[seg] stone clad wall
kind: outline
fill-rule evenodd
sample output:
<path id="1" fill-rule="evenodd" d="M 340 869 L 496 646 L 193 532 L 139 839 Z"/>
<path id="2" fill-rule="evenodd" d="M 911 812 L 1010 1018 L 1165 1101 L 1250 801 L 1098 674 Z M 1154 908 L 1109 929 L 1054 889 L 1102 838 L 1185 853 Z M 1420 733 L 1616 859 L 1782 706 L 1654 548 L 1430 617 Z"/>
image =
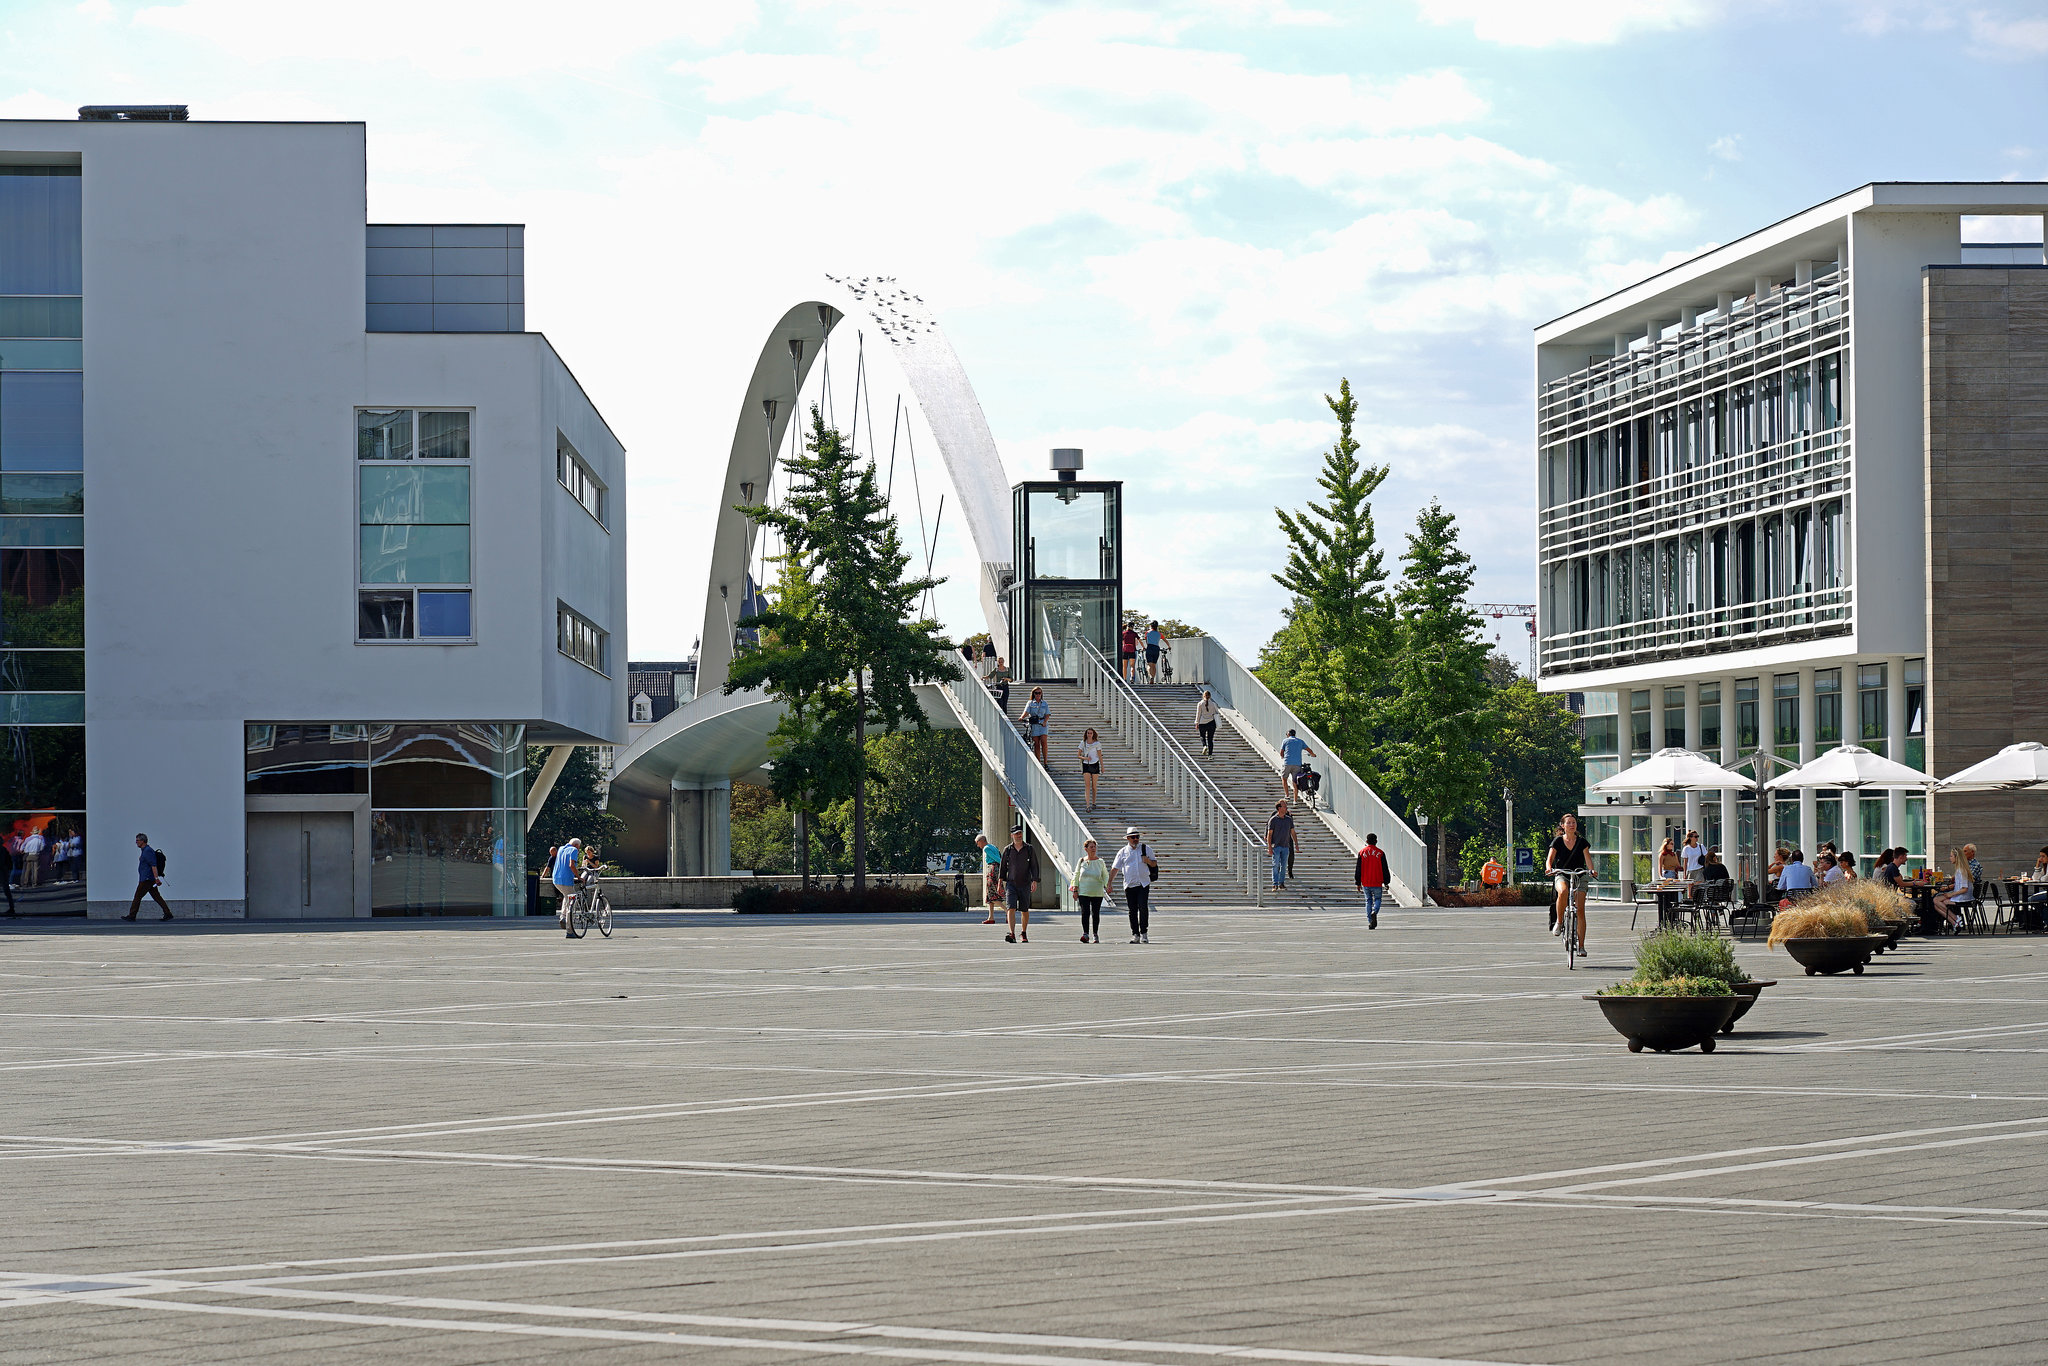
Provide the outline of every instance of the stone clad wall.
<path id="1" fill-rule="evenodd" d="M 1928 769 L 1938 777 L 1950 774 L 2022 739 L 2048 743 L 2048 268 L 1929 267 L 1923 272 L 1927 585 Z M 2048 793 L 1938 795 L 1930 802 L 1930 855 L 1945 866 L 1950 847 L 1975 841 L 1986 874 L 2000 876 L 2031 865 L 2037 849 L 2048 842 Z"/>

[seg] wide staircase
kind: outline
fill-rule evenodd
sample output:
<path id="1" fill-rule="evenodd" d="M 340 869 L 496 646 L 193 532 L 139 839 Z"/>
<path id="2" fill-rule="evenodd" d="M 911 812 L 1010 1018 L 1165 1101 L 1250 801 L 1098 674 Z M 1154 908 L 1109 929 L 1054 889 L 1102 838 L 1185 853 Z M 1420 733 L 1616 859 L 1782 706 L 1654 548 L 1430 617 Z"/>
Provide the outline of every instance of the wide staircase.
<path id="1" fill-rule="evenodd" d="M 1104 862 L 1114 858 L 1127 828 L 1137 827 L 1162 867 L 1154 904 L 1165 910 L 1177 905 L 1244 906 L 1252 900 L 1242 880 L 1231 873 L 1137 754 L 1079 687 L 1070 684 L 1041 683 L 1051 710 L 1049 765 L 1052 780 L 1097 839 Z M 1087 810 L 1077 745 L 1088 727 L 1095 727 L 1103 745 L 1103 772 L 1098 784 L 1098 806 Z"/>
<path id="2" fill-rule="evenodd" d="M 1189 753 L 1255 830 L 1263 832 L 1276 802 L 1284 797 L 1277 756 L 1270 759 L 1239 730 L 1227 711 L 1217 731 L 1213 756 L 1205 756 L 1198 745 L 1193 716 L 1202 689 L 1197 685 L 1139 685 L 1135 691 L 1148 708 L 1181 739 Z M 1298 837 L 1298 849 L 1285 901 L 1295 903 L 1353 905 L 1359 900 L 1354 881 L 1354 859 L 1349 849 L 1314 812 L 1302 809 L 1300 802 L 1289 798 Z M 1311 763 L 1321 771 L 1322 755 Z"/>

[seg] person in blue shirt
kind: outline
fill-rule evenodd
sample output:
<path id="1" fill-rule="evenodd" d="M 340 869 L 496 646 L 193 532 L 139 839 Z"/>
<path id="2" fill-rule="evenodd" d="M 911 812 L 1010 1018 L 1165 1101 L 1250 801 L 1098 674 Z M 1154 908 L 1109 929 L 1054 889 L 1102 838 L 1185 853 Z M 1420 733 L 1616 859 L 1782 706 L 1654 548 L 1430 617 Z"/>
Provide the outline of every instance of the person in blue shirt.
<path id="1" fill-rule="evenodd" d="M 123 919 L 136 920 L 144 895 L 153 898 L 162 912 L 162 919 L 166 921 L 174 918 L 160 892 L 161 874 L 158 867 L 158 854 L 149 844 L 146 834 L 138 833 L 136 843 L 139 852 L 138 863 L 138 885 L 131 903 L 131 909 Z"/>
<path id="2" fill-rule="evenodd" d="M 984 834 L 977 834 L 976 843 L 980 850 L 987 916 L 983 923 L 992 925 L 998 922 L 994 911 L 1003 901 L 1004 892 L 1001 877 L 1001 850 Z"/>
<path id="3" fill-rule="evenodd" d="M 573 903 L 578 877 L 582 867 L 581 838 L 571 838 L 558 852 L 551 874 L 551 881 L 557 894 L 559 913 L 567 934 L 569 929 L 567 917 Z"/>
<path id="4" fill-rule="evenodd" d="M 1145 653 L 1148 681 L 1153 684 L 1158 684 L 1158 669 L 1163 639 L 1158 621 L 1151 621 L 1144 635 Z"/>
<path id="5" fill-rule="evenodd" d="M 1295 730 L 1290 728 L 1279 748 L 1283 765 L 1283 791 L 1290 797 L 1296 796 L 1295 778 L 1302 770 L 1305 757 L 1316 754 L 1298 736 Z"/>
<path id="6" fill-rule="evenodd" d="M 1813 870 L 1805 863 L 1803 852 L 1795 849 L 1780 874 L 1778 884 L 1781 893 L 1815 890 L 1817 884 Z"/>

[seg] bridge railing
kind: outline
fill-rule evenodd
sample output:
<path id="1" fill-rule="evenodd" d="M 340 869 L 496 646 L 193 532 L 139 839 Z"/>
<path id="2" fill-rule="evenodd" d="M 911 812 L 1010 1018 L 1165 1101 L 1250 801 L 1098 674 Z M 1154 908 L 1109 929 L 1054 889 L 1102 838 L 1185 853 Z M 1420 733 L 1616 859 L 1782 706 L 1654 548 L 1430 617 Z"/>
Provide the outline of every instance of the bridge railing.
<path id="1" fill-rule="evenodd" d="M 1423 840 L 1336 753 L 1212 636 L 1177 639 L 1184 652 L 1199 640 L 1201 679 L 1221 707 L 1228 709 L 1255 744 L 1275 759 L 1290 728 L 1314 751 L 1323 780 L 1321 794 L 1325 804 L 1315 812 L 1355 852 L 1363 845 L 1365 833 L 1377 833 L 1401 904 L 1423 905 L 1427 885 L 1427 851 Z M 1176 655 L 1176 677 L 1182 655 Z"/>
<path id="2" fill-rule="evenodd" d="M 1060 873 L 1062 905 L 1073 906 L 1073 877 L 1083 855 L 1083 845 L 1093 835 L 982 682 L 957 657 L 953 657 L 954 676 L 941 684 L 939 690 L 1033 832 L 1038 847 Z"/>
<path id="3" fill-rule="evenodd" d="M 1242 883 L 1253 904 L 1262 906 L 1269 869 L 1262 835 L 1252 827 L 1208 774 L 1100 651 L 1084 638 L 1077 638 L 1078 656 L 1070 655 L 1079 687 L 1144 763 L 1156 780 L 1238 882 Z"/>

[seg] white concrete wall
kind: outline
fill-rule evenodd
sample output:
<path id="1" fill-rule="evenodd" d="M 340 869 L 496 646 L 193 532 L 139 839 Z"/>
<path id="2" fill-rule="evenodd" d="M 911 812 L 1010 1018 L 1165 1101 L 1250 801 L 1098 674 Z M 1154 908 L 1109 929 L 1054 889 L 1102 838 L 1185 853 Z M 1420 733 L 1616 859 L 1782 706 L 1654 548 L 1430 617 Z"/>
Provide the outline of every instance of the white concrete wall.
<path id="1" fill-rule="evenodd" d="M 521 721 L 559 738 L 624 739 L 624 452 L 539 334 L 369 335 L 364 332 L 365 129 L 359 124 L 102 124 L 0 121 L 0 153 L 78 154 L 83 170 L 88 828 L 92 901 L 125 900 L 134 883 L 133 833 L 145 830 L 171 857 L 168 897 L 237 912 L 244 894 L 243 724 L 255 720 Z M 358 405 L 474 407 L 472 502 L 475 645 L 367 645 L 355 643 L 356 504 L 353 414 Z M 612 633 L 613 678 L 602 678 L 554 650 L 555 599 L 567 600 Z M 558 425 L 612 490 L 609 534 L 593 522 L 554 479 Z"/>

